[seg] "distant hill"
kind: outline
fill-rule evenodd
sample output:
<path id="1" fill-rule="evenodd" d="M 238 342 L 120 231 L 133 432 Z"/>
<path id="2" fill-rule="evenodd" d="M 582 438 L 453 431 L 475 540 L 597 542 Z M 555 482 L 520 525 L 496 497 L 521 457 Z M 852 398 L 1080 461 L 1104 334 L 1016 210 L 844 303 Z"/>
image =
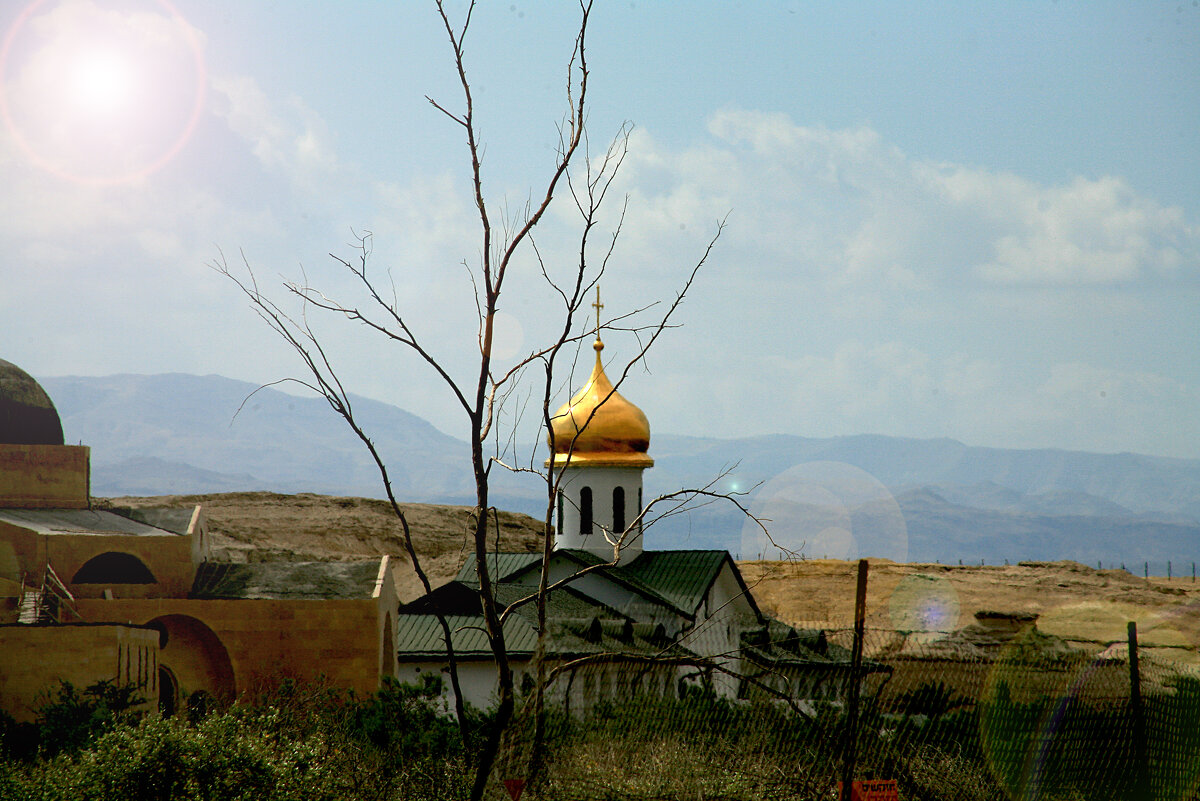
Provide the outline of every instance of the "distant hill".
<path id="1" fill-rule="evenodd" d="M 146 495 L 262 490 L 382 497 L 383 490 L 377 469 L 363 445 L 320 397 L 305 398 L 221 377 L 169 374 L 52 378 L 40 381 L 58 407 L 67 442 L 81 441 L 92 448 L 93 494 Z M 471 497 L 471 483 L 462 466 L 469 453 L 465 444 L 444 434 L 420 418 L 398 408 L 363 398 L 354 398 L 355 411 L 389 465 L 392 482 L 398 497 L 431 502 L 457 502 Z"/>
<path id="2" fill-rule="evenodd" d="M 685 486 L 744 492 L 743 503 L 758 513 L 769 512 L 774 539 L 811 557 L 875 556 L 941 562 L 1076 559 L 1090 564 L 1151 563 L 1152 572 L 1164 573 L 1167 559 L 1181 565 L 1200 558 L 1200 461 L 1121 454 L 981 448 L 946 439 L 922 440 L 869 435 L 818 439 L 781 435 L 726 440 L 655 434 L 651 447 L 657 465 L 646 474 L 647 498 Z M 219 376 L 168 375 L 42 378 L 60 413 L 67 440 L 92 446 L 93 495 L 149 495 L 263 490 L 383 497 L 379 474 L 365 449 L 321 399 L 300 397 Z M 398 499 L 426 503 L 471 503 L 472 491 L 465 444 L 400 408 L 356 397 L 356 412 L 387 462 Z M 647 531 L 648 547 L 724 548 L 747 557 L 771 552 L 733 506 L 716 504 L 659 521 Z M 499 480 L 492 495 L 501 508 L 538 515 L 545 504 L 536 487 Z"/>

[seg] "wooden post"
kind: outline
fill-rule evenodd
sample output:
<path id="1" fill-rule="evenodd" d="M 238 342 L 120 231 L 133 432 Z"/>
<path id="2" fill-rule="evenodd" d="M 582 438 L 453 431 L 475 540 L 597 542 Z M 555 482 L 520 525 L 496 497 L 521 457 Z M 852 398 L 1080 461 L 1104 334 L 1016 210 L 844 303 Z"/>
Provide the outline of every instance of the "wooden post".
<path id="1" fill-rule="evenodd" d="M 1134 798 L 1144 801 L 1151 801 L 1152 797 L 1143 709 L 1140 688 L 1140 679 L 1136 622 L 1130 621 L 1127 626 L 1128 638 L 1130 682 L 1130 704 L 1133 721 L 1133 745 L 1135 765 L 1135 789 Z"/>
<path id="2" fill-rule="evenodd" d="M 866 596 L 868 572 L 868 561 L 860 558 L 858 565 L 855 610 L 855 621 L 850 674 L 850 684 L 848 688 L 848 702 L 841 795 L 841 801 L 851 801 L 856 755 L 860 682 L 866 611 Z"/>

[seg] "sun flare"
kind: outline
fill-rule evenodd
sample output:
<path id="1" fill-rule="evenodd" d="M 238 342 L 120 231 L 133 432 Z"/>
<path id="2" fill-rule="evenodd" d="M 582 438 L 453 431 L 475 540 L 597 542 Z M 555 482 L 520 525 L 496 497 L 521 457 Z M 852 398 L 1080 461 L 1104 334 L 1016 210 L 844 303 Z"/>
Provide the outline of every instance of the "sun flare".
<path id="1" fill-rule="evenodd" d="M 135 93 L 136 70 L 127 57 L 114 50 L 96 50 L 79 54 L 71 66 L 61 102 L 76 104 L 81 110 L 98 113 L 114 113 L 127 110 Z"/>
<path id="2" fill-rule="evenodd" d="M 33 164 L 67 179 L 89 185 L 133 182 L 167 164 L 187 144 L 202 111 L 206 79 L 199 36 L 166 0 L 131 0 L 118 7 L 98 0 L 37 0 L 26 9 L 9 31 L 0 50 L 0 112 L 14 140 Z"/>

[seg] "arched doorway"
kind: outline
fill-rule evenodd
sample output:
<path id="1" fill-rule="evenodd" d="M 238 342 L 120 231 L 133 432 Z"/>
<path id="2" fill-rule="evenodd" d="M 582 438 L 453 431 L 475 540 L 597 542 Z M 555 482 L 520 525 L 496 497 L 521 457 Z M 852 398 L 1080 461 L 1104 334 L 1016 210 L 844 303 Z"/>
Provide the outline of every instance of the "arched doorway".
<path id="1" fill-rule="evenodd" d="M 171 717 L 177 710 L 179 698 L 179 689 L 178 682 L 170 668 L 160 664 L 158 671 L 158 706 L 160 714 L 164 717 Z"/>
<path id="2" fill-rule="evenodd" d="M 231 661 L 227 650 L 214 631 L 199 619 L 187 615 L 171 614 L 149 620 L 148 624 L 159 628 L 161 648 L 159 659 L 160 668 L 166 668 L 174 682 L 176 706 L 185 696 L 203 690 L 221 703 L 230 703 L 236 697 L 236 683 Z"/>

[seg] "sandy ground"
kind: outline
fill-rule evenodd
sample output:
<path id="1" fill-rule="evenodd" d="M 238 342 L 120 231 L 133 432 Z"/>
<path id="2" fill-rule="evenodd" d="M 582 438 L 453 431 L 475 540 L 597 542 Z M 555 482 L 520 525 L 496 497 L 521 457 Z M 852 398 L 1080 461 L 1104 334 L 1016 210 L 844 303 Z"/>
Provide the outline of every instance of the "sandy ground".
<path id="1" fill-rule="evenodd" d="M 1025 563 L 1009 566 L 961 566 L 893 563 L 882 560 L 870 563 L 867 602 L 869 628 L 915 630 L 952 630 L 972 623 L 977 610 L 1036 613 L 1038 629 L 1093 648 L 1125 639 L 1127 621 L 1137 621 L 1140 643 L 1171 659 L 1194 661 L 1200 641 L 1200 583 L 1193 582 L 1189 566 L 1185 577 L 1145 579 L 1120 570 L 1097 570 L 1075 562 Z M 109 499 L 111 505 L 187 508 L 201 503 L 221 559 L 232 561 L 271 560 L 352 560 L 389 554 L 397 558 L 396 585 L 402 601 L 421 595 L 421 585 L 409 562 L 400 525 L 387 502 L 367 499 L 255 492 L 208 495 Z M 747 561 L 740 565 L 759 607 L 792 625 L 838 628 L 853 626 L 856 563 L 831 560 L 789 562 Z M 433 587 L 452 579 L 468 554 L 473 511 L 466 507 L 404 504 L 415 548 Z M 541 523 L 527 516 L 500 511 L 494 550 L 538 550 Z"/>
<path id="2" fill-rule="evenodd" d="M 1121 570 L 1099 570 L 1074 562 L 1031 562 L 1008 566 L 952 566 L 936 564 L 899 564 L 881 560 L 868 564 L 867 625 L 873 628 L 915 630 L 950 630 L 971 624 L 977 611 L 1036 613 L 1038 629 L 1084 646 L 1098 647 L 1127 638 L 1127 622 L 1136 621 L 1140 644 L 1171 660 L 1193 662 L 1200 639 L 1200 583 L 1193 583 L 1189 569 L 1185 578 L 1142 578 Z M 745 562 L 740 564 L 749 587 L 762 608 L 790 624 L 837 628 L 853 625 L 857 563 L 831 560 L 814 560 L 798 562 Z"/>

